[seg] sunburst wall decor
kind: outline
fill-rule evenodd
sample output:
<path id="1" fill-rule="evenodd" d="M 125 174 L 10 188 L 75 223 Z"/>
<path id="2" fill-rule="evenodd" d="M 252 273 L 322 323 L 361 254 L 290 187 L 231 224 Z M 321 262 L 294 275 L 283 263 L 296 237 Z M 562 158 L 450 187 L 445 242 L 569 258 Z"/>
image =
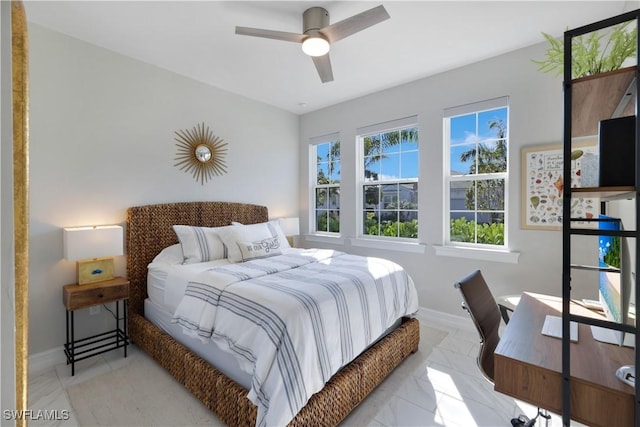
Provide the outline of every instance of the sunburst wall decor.
<path id="1" fill-rule="evenodd" d="M 222 139 L 213 135 L 208 126 L 203 123 L 189 130 L 179 130 L 175 132 L 177 144 L 176 166 L 182 170 L 193 175 L 195 179 L 203 185 L 210 178 L 216 175 L 221 175 L 226 173 L 226 166 L 224 160 L 224 156 L 227 151 L 227 143 L 223 143 Z"/>

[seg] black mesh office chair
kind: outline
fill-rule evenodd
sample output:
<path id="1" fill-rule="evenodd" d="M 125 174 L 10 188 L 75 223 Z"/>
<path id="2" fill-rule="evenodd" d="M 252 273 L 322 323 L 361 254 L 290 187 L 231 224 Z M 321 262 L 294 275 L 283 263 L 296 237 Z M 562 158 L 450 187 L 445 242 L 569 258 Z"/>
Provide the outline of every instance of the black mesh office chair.
<path id="1" fill-rule="evenodd" d="M 476 270 L 468 276 L 454 284 L 455 288 L 459 289 L 463 297 L 462 308 L 468 312 L 480 336 L 480 349 L 477 360 L 480 370 L 487 380 L 494 383 L 494 352 L 500 340 L 499 331 L 501 319 L 508 323 L 510 308 L 497 304 L 489 288 L 480 271 Z M 510 421 L 513 426 L 531 427 L 535 425 L 537 417 L 542 417 L 549 421 L 550 417 L 547 412 L 538 409 L 538 414 L 532 419 L 522 415 Z"/>

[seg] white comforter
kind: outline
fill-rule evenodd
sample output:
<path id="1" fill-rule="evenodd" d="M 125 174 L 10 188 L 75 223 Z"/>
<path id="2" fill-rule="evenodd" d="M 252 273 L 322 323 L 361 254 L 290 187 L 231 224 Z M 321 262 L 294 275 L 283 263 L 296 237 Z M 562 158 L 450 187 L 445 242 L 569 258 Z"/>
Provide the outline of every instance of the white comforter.
<path id="1" fill-rule="evenodd" d="M 248 398 L 258 407 L 257 426 L 282 426 L 287 424 L 316 392 L 342 367 L 359 355 L 399 318 L 417 312 L 418 306 L 416 290 L 410 278 L 399 265 L 384 259 L 356 256 L 328 250 L 296 250 L 278 256 L 212 268 L 200 274 L 189 282 L 184 296 L 175 313 L 173 321 L 183 326 L 186 333 L 207 340 L 211 339 L 235 354 L 243 370 L 253 376 Z"/>

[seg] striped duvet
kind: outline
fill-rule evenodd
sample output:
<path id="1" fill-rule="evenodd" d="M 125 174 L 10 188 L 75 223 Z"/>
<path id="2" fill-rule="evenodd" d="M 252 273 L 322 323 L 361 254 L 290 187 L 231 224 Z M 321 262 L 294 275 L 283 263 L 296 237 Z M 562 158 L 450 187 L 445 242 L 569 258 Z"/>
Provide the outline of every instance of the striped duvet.
<path id="1" fill-rule="evenodd" d="M 258 407 L 257 426 L 285 426 L 316 392 L 342 367 L 359 355 L 399 318 L 416 312 L 418 307 L 416 290 L 409 276 L 399 265 L 384 259 L 357 256 L 329 250 L 291 250 L 282 255 L 216 267 L 201 273 L 190 282 L 173 318 L 190 335 L 215 342 L 235 355 L 244 371 L 253 376 L 248 398 Z"/>

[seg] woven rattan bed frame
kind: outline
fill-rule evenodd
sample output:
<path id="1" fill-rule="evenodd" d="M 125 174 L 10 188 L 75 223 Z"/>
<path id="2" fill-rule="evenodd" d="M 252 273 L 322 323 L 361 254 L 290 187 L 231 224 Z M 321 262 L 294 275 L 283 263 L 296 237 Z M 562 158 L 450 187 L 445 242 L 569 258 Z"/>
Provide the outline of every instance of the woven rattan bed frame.
<path id="1" fill-rule="evenodd" d="M 152 356 L 195 396 L 200 400 L 224 422 L 231 426 L 254 426 L 256 419 L 256 407 L 246 398 L 247 390 L 239 385 L 144 318 L 144 300 L 147 296 L 146 282 L 147 266 L 162 249 L 178 241 L 171 225 L 178 224 L 208 226 L 223 226 L 235 221 L 247 224 L 263 222 L 268 219 L 267 207 L 257 205 L 223 202 L 185 202 L 132 207 L 127 210 L 127 274 L 131 284 L 128 333 L 133 342 Z M 400 326 L 334 375 L 321 391 L 315 394 L 289 425 L 302 426 L 337 425 L 354 408 L 411 353 L 417 351 L 419 340 L 418 320 L 405 318 Z"/>

